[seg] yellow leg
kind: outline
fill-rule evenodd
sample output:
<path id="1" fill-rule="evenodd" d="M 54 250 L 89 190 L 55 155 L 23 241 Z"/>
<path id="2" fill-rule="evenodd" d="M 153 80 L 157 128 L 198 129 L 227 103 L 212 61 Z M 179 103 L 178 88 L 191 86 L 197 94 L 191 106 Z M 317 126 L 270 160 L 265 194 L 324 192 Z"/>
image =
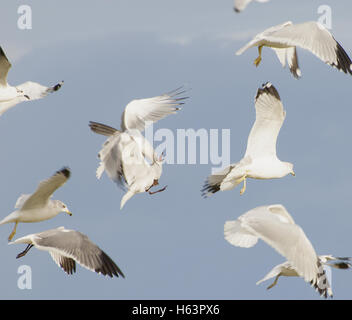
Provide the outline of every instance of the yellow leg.
<path id="1" fill-rule="evenodd" d="M 259 46 L 258 49 L 259 56 L 254 60 L 254 63 L 257 68 L 260 63 L 262 59 L 261 57 L 262 47 L 263 46 Z"/>
<path id="2" fill-rule="evenodd" d="M 9 240 L 10 242 L 16 233 L 16 229 L 17 229 L 18 222 L 15 222 L 15 225 L 13 230 L 8 238 L 8 242 Z"/>
<path id="3" fill-rule="evenodd" d="M 277 284 L 278 279 L 280 275 L 281 274 L 277 275 L 274 281 L 271 285 L 267 287 L 267 290 L 270 289 Z"/>
<path id="4" fill-rule="evenodd" d="M 238 184 L 242 182 L 244 182 L 243 187 L 240 191 L 240 195 L 241 195 L 245 192 L 246 188 L 246 179 L 247 175 L 244 175 L 244 176 L 237 180 L 236 181 L 237 185 Z"/>

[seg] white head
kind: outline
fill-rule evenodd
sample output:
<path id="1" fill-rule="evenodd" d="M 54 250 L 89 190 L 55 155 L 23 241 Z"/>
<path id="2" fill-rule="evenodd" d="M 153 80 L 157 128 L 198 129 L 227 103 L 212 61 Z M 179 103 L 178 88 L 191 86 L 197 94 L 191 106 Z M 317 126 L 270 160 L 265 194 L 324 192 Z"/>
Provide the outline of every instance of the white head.
<path id="1" fill-rule="evenodd" d="M 53 202 L 52 200 L 53 208 L 57 210 L 57 214 L 61 212 L 67 213 L 68 215 L 72 216 L 72 214 L 67 207 L 62 201 L 58 200 L 53 200 Z"/>

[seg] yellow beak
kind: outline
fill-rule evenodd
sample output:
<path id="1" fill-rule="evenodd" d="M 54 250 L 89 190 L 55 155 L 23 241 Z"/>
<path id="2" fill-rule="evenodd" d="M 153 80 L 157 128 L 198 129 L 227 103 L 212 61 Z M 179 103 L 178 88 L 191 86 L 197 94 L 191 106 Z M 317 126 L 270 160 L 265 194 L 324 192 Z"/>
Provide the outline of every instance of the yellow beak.
<path id="1" fill-rule="evenodd" d="M 293 170 L 291 173 L 292 176 L 295 176 L 295 172 Z"/>

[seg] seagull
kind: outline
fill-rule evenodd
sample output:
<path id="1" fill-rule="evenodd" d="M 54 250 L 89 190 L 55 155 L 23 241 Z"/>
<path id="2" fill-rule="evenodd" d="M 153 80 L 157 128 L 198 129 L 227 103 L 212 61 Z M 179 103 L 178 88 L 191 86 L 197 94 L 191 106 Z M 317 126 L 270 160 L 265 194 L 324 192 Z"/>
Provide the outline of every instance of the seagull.
<path id="1" fill-rule="evenodd" d="M 125 277 L 123 273 L 110 257 L 95 244 L 85 235 L 80 232 L 59 227 L 59 228 L 47 230 L 42 232 L 27 235 L 9 243 L 10 244 L 16 244 L 23 243 L 28 244 L 25 250 L 17 255 L 16 258 L 24 257 L 33 246 L 40 250 L 47 251 L 58 266 L 62 268 L 68 275 L 72 274 L 76 272 L 76 262 L 91 271 L 112 277 Z"/>
<path id="2" fill-rule="evenodd" d="M 294 25 L 290 20 L 280 25 L 272 27 L 257 35 L 247 44 L 236 52 L 237 55 L 240 55 L 249 48 L 257 46 L 258 48 L 259 56 L 255 59 L 254 63 L 257 67 L 261 61 L 262 48 L 265 46 L 272 48 L 275 52 L 283 67 L 288 63 L 292 75 L 297 79 L 302 76 L 298 64 L 298 60 L 296 50 L 296 46 L 310 51 L 325 63 L 347 74 L 348 73 L 352 75 L 352 62 L 343 48 L 335 39 L 332 35 L 321 23 L 313 21 Z"/>
<path id="3" fill-rule="evenodd" d="M 244 10 L 250 2 L 254 1 L 252 0 L 235 0 L 234 9 L 237 13 L 238 13 Z M 270 1 L 268 0 L 256 0 L 256 2 L 259 2 L 264 3 Z"/>
<path id="4" fill-rule="evenodd" d="M 70 176 L 70 169 L 66 167 L 56 172 L 53 176 L 46 180 L 40 182 L 36 190 L 33 194 L 22 194 L 17 200 L 15 206 L 16 211 L 13 212 L 0 221 L 0 225 L 13 222 L 16 224 L 7 241 L 11 241 L 16 232 L 17 226 L 19 222 L 29 223 L 30 222 L 37 222 L 53 218 L 61 212 L 65 212 L 71 216 L 72 214 L 64 203 L 58 200 L 50 200 L 50 198 L 54 192 L 68 180 Z"/>
<path id="5" fill-rule="evenodd" d="M 300 226 L 296 225 L 293 219 L 282 204 L 275 204 L 273 205 L 256 207 L 242 215 L 235 221 L 227 221 L 224 226 L 224 235 L 226 240 L 231 244 L 235 246 L 247 248 L 252 247 L 257 243 L 258 239 L 261 239 L 285 257 L 289 261 L 289 265 L 293 267 L 296 273 L 306 281 L 311 283 L 322 297 L 332 296 L 331 288 L 322 265 L 323 261 L 318 257 L 311 243 Z"/>
<path id="6" fill-rule="evenodd" d="M 258 89 L 255 99 L 256 119 L 248 138 L 246 153 L 242 159 L 238 162 L 230 165 L 223 170 L 208 177 L 201 192 L 203 197 L 207 197 L 219 191 L 230 190 L 242 182 L 244 183 L 240 192 L 241 196 L 246 190 L 246 178 L 261 179 L 266 179 L 281 178 L 289 174 L 295 175 L 292 163 L 280 161 L 276 154 L 276 143 L 278 135 L 285 118 L 286 112 L 285 112 L 279 95 L 275 87 L 269 81 Z"/>
<path id="7" fill-rule="evenodd" d="M 63 84 L 63 80 L 59 83 L 52 87 L 47 87 L 42 85 L 38 83 L 29 81 L 24 83 L 17 86 L 10 86 L 7 82 L 7 77 L 11 64 L 5 54 L 2 48 L 0 46 L 0 116 L 7 110 L 24 101 L 28 101 L 40 99 L 44 97 L 50 93 L 54 92 L 60 89 Z"/>
<path id="8" fill-rule="evenodd" d="M 150 191 L 151 188 L 159 184 L 159 179 L 162 173 L 162 166 L 163 160 L 162 155 L 158 156 L 152 146 L 141 133 L 148 125 L 180 110 L 180 106 L 184 104 L 183 100 L 188 98 L 179 96 L 185 92 L 178 89 L 153 98 L 139 99 L 133 100 L 127 104 L 122 115 L 121 124 L 121 130 L 96 122 L 90 121 L 89 125 L 92 131 L 108 137 L 98 155 L 100 162 L 96 172 L 97 177 L 99 180 L 105 170 L 110 179 L 117 183 L 120 187 L 128 189 L 126 193 L 121 200 L 120 209 L 122 209 L 127 201 L 136 194 L 146 192 L 153 194 L 164 191 L 166 186 L 154 192 Z"/>
<path id="9" fill-rule="evenodd" d="M 265 281 L 275 277 L 274 282 L 266 288 L 270 289 L 276 285 L 278 280 L 280 276 L 291 276 L 300 277 L 293 265 L 288 261 L 285 262 L 274 267 L 264 278 L 260 280 L 256 283 L 257 285 Z M 321 255 L 317 258 L 319 258 L 320 262 L 325 266 L 332 267 L 339 269 L 351 269 L 352 267 L 351 263 L 345 261 L 351 261 L 352 259 L 351 257 L 335 257 L 331 255 Z M 333 295 L 330 287 L 328 292 L 329 296 Z M 328 263 L 331 261 L 336 261 L 332 263 Z"/>

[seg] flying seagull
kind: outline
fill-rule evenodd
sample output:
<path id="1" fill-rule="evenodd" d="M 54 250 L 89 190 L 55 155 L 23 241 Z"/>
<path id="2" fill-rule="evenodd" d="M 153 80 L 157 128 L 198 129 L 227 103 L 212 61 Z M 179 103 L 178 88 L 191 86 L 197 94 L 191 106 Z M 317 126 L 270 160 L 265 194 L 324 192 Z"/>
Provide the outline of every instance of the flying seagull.
<path id="1" fill-rule="evenodd" d="M 76 272 L 76 262 L 91 271 L 112 277 L 114 276 L 118 277 L 120 276 L 125 277 L 123 273 L 110 257 L 95 244 L 85 235 L 77 231 L 66 229 L 62 227 L 28 235 L 9 243 L 10 244 L 16 244 L 23 243 L 28 244 L 25 250 L 17 255 L 16 258 L 24 257 L 33 246 L 40 250 L 47 251 L 58 266 L 62 268 L 67 274 L 72 274 Z"/>
<path id="2" fill-rule="evenodd" d="M 16 211 L 13 212 L 0 221 L 0 225 L 14 222 L 15 226 L 8 239 L 10 241 L 16 233 L 17 226 L 19 222 L 23 222 L 27 223 L 32 222 L 37 222 L 49 219 L 54 217 L 61 212 L 65 212 L 71 216 L 72 214 L 64 203 L 58 200 L 50 200 L 53 193 L 68 180 L 70 176 L 70 169 L 66 167 L 56 172 L 53 176 L 46 180 L 40 182 L 36 190 L 33 194 L 22 194 L 17 200 L 15 207 Z"/>
<path id="3" fill-rule="evenodd" d="M 250 2 L 254 1 L 252 0 L 235 0 L 234 5 L 234 10 L 238 13 L 244 10 Z M 264 3 L 270 1 L 268 0 L 256 0 L 256 2 L 259 2 Z"/>
<path id="4" fill-rule="evenodd" d="M 0 46 L 0 116 L 6 111 L 21 102 L 35 100 L 40 99 L 51 93 L 60 89 L 63 84 L 63 80 L 59 83 L 52 87 L 47 87 L 42 85 L 38 83 L 29 81 L 24 83 L 17 86 L 10 86 L 7 82 L 7 77 L 11 64 L 7 58 L 2 48 Z"/>
<path id="5" fill-rule="evenodd" d="M 261 206 L 253 209 L 240 216 L 236 221 L 227 221 L 224 226 L 224 235 L 226 240 L 231 244 L 235 246 L 247 248 L 253 247 L 257 243 L 258 239 L 261 239 L 286 258 L 294 269 L 296 273 L 306 281 L 311 283 L 321 296 L 327 297 L 332 295 L 331 289 L 320 259 L 317 255 L 311 243 L 300 226 L 296 225 L 292 217 L 282 205 L 276 204 L 277 205 Z"/>
<path id="6" fill-rule="evenodd" d="M 301 77 L 301 72 L 299 68 L 296 47 L 300 47 L 304 49 L 308 50 L 324 62 L 341 71 L 352 75 L 352 62 L 343 48 L 335 39 L 329 31 L 321 24 L 313 21 L 294 25 L 291 21 L 272 27 L 257 35 L 247 44 L 235 53 L 240 56 L 243 52 L 252 47 L 258 47 L 259 56 L 255 59 L 254 63 L 257 67 L 261 61 L 262 48 L 265 46 L 272 48 L 275 52 L 283 67 L 288 63 L 292 75 L 296 78 Z"/>
<path id="7" fill-rule="evenodd" d="M 264 278 L 260 280 L 256 283 L 257 285 L 261 283 L 270 279 L 275 278 L 273 283 L 266 288 L 270 289 L 276 285 L 278 280 L 280 276 L 289 276 L 300 277 L 293 265 L 288 261 L 285 262 L 274 267 Z M 333 267 L 339 269 L 351 269 L 352 267 L 351 263 L 347 262 L 352 260 L 352 257 L 335 257 L 331 255 L 320 255 L 318 258 L 323 265 L 329 267 Z M 329 296 L 333 295 L 331 288 L 328 292 Z"/>
<path id="8" fill-rule="evenodd" d="M 100 163 L 95 175 L 99 180 L 104 170 L 109 177 L 120 186 L 128 190 L 122 199 L 120 207 L 122 209 L 125 204 L 131 197 L 137 193 L 147 192 L 151 195 L 165 190 L 165 187 L 153 192 L 149 189 L 159 184 L 159 179 L 162 173 L 162 156 L 158 156 L 150 143 L 144 137 L 141 133 L 150 123 L 155 122 L 169 115 L 177 112 L 187 97 L 179 97 L 186 91 L 182 91 L 179 88 L 175 90 L 157 97 L 143 99 L 133 100 L 126 106 L 121 118 L 121 130 L 96 122 L 91 121 L 89 125 L 92 131 L 108 137 L 98 155 L 100 159 Z"/>
<path id="9" fill-rule="evenodd" d="M 240 192 L 241 196 L 246 190 L 246 178 L 261 179 L 266 179 L 281 178 L 289 174 L 295 175 L 292 163 L 280 161 L 276 154 L 276 143 L 278 135 L 285 118 L 286 113 L 283 108 L 278 92 L 270 82 L 268 82 L 258 89 L 255 99 L 256 119 L 254 124 L 250 132 L 248 139 L 246 152 L 242 160 L 227 167 L 223 170 L 208 177 L 202 190 L 202 194 L 205 198 L 219 191 L 230 190 L 242 182 L 244 183 Z"/>

